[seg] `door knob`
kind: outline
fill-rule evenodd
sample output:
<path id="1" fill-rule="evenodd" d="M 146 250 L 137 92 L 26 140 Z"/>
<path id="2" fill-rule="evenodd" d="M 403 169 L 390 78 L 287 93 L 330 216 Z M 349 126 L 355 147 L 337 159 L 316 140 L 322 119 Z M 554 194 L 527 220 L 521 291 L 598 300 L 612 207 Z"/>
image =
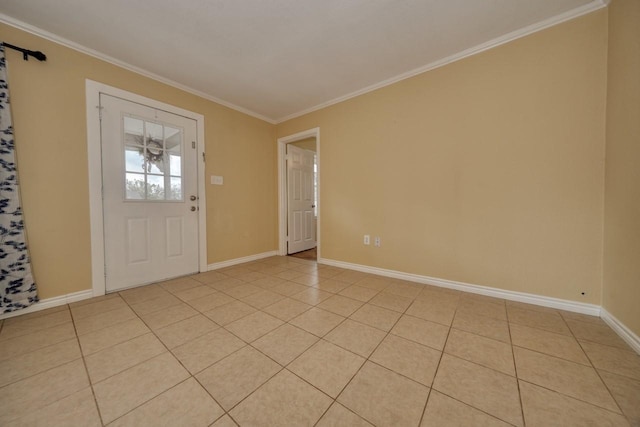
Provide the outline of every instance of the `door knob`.
<path id="1" fill-rule="evenodd" d="M 192 211 L 196 211 L 196 207 L 195 206 L 191 206 L 190 210 Z"/>
<path id="2" fill-rule="evenodd" d="M 194 195 L 192 195 L 191 197 L 190 195 L 190 200 L 193 201 L 194 201 L 198 198 Z"/>

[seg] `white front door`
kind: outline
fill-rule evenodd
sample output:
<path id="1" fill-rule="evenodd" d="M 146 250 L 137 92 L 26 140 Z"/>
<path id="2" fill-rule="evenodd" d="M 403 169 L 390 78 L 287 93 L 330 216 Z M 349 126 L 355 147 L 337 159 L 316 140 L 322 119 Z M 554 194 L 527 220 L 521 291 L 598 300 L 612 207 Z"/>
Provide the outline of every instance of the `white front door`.
<path id="1" fill-rule="evenodd" d="M 191 119 L 100 93 L 103 185 L 103 200 L 106 288 L 108 292 L 154 282 L 199 271 L 198 230 L 196 122 Z"/>
<path id="2" fill-rule="evenodd" d="M 314 161 L 315 153 L 287 144 L 287 175 L 288 197 L 288 254 L 294 253 L 314 248 L 316 244 L 316 231 L 314 209 Z"/>

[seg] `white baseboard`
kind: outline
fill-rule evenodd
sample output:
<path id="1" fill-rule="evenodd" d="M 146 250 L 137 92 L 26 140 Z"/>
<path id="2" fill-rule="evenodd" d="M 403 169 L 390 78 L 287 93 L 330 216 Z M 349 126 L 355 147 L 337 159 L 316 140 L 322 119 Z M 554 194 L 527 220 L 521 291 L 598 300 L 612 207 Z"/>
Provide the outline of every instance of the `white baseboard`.
<path id="1" fill-rule="evenodd" d="M 320 258 L 317 263 L 353 270 L 425 284 L 472 293 L 498 298 L 569 311 L 596 316 L 600 316 L 600 306 L 596 305 L 520 292 L 506 290 L 443 279 L 391 270 L 350 263 L 323 258 Z"/>
<path id="2" fill-rule="evenodd" d="M 26 308 L 7 313 L 0 314 L 0 320 L 47 309 L 91 298 L 94 296 L 92 288 L 87 290 L 81 291 L 55 297 L 44 299 Z"/>
<path id="3" fill-rule="evenodd" d="M 269 257 L 279 255 L 277 250 L 252 255 L 211 264 L 208 265 L 208 271 L 210 271 L 232 266 L 244 263 L 258 260 Z"/>
<path id="4" fill-rule="evenodd" d="M 615 317 L 608 312 L 605 308 L 601 308 L 601 313 L 600 317 L 631 347 L 640 355 L 640 337 L 632 331 Z"/>

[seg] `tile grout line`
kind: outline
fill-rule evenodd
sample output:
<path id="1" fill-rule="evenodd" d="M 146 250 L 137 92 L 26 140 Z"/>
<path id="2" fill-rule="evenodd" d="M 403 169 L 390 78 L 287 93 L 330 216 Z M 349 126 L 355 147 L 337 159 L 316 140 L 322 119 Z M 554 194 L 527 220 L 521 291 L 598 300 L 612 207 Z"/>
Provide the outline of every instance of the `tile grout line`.
<path id="1" fill-rule="evenodd" d="M 94 386 L 89 373 L 85 357 L 81 346 L 79 337 L 78 332 L 76 328 L 75 321 L 71 307 L 67 304 L 70 312 L 71 320 L 73 325 L 75 336 L 78 346 L 85 371 L 85 374 L 91 390 L 94 402 L 99 419 L 102 426 L 106 425 L 103 418 L 102 412 L 98 403 L 96 394 L 94 388 Z"/>

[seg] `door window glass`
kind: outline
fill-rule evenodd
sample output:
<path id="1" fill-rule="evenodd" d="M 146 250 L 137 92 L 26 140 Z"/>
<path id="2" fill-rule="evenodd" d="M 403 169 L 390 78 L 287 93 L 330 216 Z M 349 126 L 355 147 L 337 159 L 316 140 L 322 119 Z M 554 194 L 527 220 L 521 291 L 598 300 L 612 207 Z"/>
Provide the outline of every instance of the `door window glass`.
<path id="1" fill-rule="evenodd" d="M 182 129 L 156 122 L 149 121 L 129 116 L 123 116 L 124 142 L 125 178 L 125 200 L 166 201 L 183 201 L 182 161 L 183 155 L 183 133 Z"/>

